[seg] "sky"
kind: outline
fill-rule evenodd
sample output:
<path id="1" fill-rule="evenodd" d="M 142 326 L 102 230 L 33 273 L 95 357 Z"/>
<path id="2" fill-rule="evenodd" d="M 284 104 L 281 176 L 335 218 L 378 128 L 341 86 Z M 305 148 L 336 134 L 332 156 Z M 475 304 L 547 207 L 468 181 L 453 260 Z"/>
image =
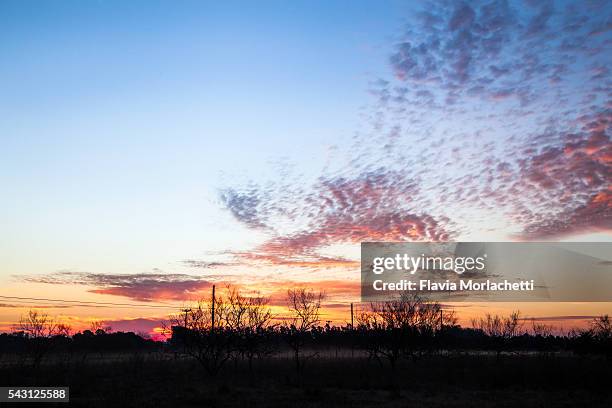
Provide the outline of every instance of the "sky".
<path id="1" fill-rule="evenodd" d="M 151 332 L 178 306 L 208 295 L 212 284 L 232 284 L 267 296 L 281 315 L 285 290 L 298 284 L 326 290 L 325 319 L 344 322 L 349 302 L 359 302 L 359 242 L 364 241 L 610 241 L 612 237 L 611 121 L 612 3 L 608 1 L 346 1 L 324 2 L 17 1 L 1 0 L 0 5 L 0 227 L 0 328 L 7 330 L 30 305 L 40 307 L 80 328 L 100 319 L 117 328 Z M 521 304 L 526 315 L 574 325 L 612 309 L 608 303 L 574 304 Z M 491 309 L 489 304 L 456 305 L 465 319 Z M 517 305 L 494 304 L 503 313 Z"/>

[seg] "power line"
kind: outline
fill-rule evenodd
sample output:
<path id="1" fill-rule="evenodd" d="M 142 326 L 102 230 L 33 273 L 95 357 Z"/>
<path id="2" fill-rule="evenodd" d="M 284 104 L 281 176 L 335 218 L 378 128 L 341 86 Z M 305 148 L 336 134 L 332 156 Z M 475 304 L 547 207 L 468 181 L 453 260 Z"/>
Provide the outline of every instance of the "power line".
<path id="1" fill-rule="evenodd" d="M 82 307 L 101 308 L 116 309 L 120 309 L 124 308 L 127 309 L 131 308 L 133 309 L 137 309 L 141 307 L 146 307 L 150 308 L 150 306 L 141 306 L 137 305 L 131 306 L 121 306 L 101 305 L 85 303 L 67 303 L 59 302 L 55 303 L 39 304 L 34 304 L 30 301 L 24 300 L 18 300 L 10 299 L 10 305 L 15 307 L 30 308 L 34 309 L 39 308 L 59 308 Z M 3 299 L 0 296 L 0 300 L 6 300 Z M 155 309 L 163 309 L 161 307 Z"/>
<path id="2" fill-rule="evenodd" d="M 56 302 L 60 302 L 70 304 L 74 306 L 89 306 L 94 305 L 100 307 L 125 307 L 148 308 L 161 308 L 166 309 L 171 308 L 173 309 L 177 306 L 171 305 L 166 306 L 162 305 L 139 304 L 127 303 L 104 302 L 92 301 L 85 301 L 62 299 L 41 298 L 27 297 L 21 297 L 0 295 L 0 299 L 7 299 L 21 301 L 35 301 Z"/>
<path id="3" fill-rule="evenodd" d="M 175 305 L 160 305 L 124 303 L 91 301 L 84 301 L 64 299 L 41 298 L 9 296 L 0 295 L 0 300 L 6 299 L 16 303 L 21 302 L 41 301 L 48 302 L 60 302 L 67 306 L 84 307 L 94 307 L 117 308 L 143 308 L 166 309 L 177 309 L 181 306 Z M 291 319 L 295 317 L 291 315 L 279 315 L 275 318 L 282 319 Z M 321 312 L 318 314 L 322 317 L 333 315 L 332 313 L 326 312 Z M 31 306 L 34 308 L 37 306 Z"/>

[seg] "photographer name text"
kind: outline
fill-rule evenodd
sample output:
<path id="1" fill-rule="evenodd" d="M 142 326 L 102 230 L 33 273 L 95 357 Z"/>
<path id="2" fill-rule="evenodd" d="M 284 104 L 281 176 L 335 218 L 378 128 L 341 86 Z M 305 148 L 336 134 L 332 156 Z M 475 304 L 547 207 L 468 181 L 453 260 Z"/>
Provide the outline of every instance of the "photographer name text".
<path id="1" fill-rule="evenodd" d="M 478 281 L 471 279 L 461 279 L 457 281 L 452 281 L 448 280 L 441 282 L 428 279 L 412 280 L 403 279 L 395 282 L 386 282 L 380 279 L 373 281 L 372 286 L 375 291 L 437 291 L 441 292 L 464 291 L 534 291 L 534 280 L 522 280 L 513 282 L 508 280 L 498 281 L 485 280 L 483 281 Z"/>

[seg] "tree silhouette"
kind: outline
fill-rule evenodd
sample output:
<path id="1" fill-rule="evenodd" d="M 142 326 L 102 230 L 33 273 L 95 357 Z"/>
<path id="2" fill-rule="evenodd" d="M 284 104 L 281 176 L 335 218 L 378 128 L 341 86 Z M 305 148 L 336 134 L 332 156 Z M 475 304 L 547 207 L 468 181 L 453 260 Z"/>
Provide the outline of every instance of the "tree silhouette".
<path id="1" fill-rule="evenodd" d="M 233 336 L 232 331 L 228 326 L 228 307 L 222 296 L 217 296 L 211 301 L 199 300 L 195 308 L 185 309 L 184 319 L 179 315 L 171 316 L 172 342 L 176 349 L 196 359 L 210 376 L 215 377 L 219 372 L 227 360 L 231 357 Z"/>
<path id="2" fill-rule="evenodd" d="M 390 301 L 370 303 L 370 310 L 361 312 L 358 316 L 358 332 L 361 337 L 361 344 L 371 358 L 379 359 L 383 357 L 389 362 L 392 372 L 395 372 L 398 361 L 403 358 L 409 358 L 415 361 L 424 354 L 430 352 L 435 344 L 434 337 L 445 325 L 450 326 L 455 324 L 456 320 L 453 313 L 444 311 L 439 303 L 426 301 L 423 297 L 416 294 L 402 294 L 401 296 Z"/>
<path id="3" fill-rule="evenodd" d="M 269 299 L 261 296 L 244 296 L 234 287 L 228 286 L 227 291 L 227 327 L 237 335 L 235 346 L 236 353 L 242 357 L 246 358 L 248 362 L 249 371 L 252 375 L 253 367 L 253 359 L 256 357 L 262 357 L 268 355 L 273 352 L 270 339 L 272 336 L 275 325 L 272 323 L 273 317 L 269 304 Z"/>
<path id="4" fill-rule="evenodd" d="M 609 361 L 612 361 L 612 321 L 608 315 L 603 315 L 595 318 L 591 321 L 588 329 L 579 332 L 575 340 L 580 350 L 592 353 L 605 355 Z"/>
<path id="5" fill-rule="evenodd" d="M 27 349 L 31 357 L 33 367 L 39 367 L 45 355 L 49 352 L 53 345 L 53 338 L 57 336 L 69 337 L 71 330 L 69 325 L 57 321 L 46 314 L 36 310 L 30 309 L 26 315 L 22 315 L 15 329 L 22 332 L 29 341 L 27 343 Z"/>
<path id="6" fill-rule="evenodd" d="M 293 352 L 296 371 L 298 379 L 305 360 L 315 355 L 303 356 L 303 349 L 309 337 L 313 336 L 312 330 L 318 326 L 320 322 L 320 313 L 321 303 L 325 296 L 323 292 L 316 292 L 310 289 L 301 288 L 287 290 L 287 303 L 291 316 L 289 321 L 285 321 L 281 329 L 285 340 Z"/>
<path id="7" fill-rule="evenodd" d="M 520 311 L 514 311 L 508 316 L 493 315 L 488 313 L 483 317 L 472 320 L 472 326 L 481 331 L 490 339 L 492 347 L 496 351 L 496 355 L 498 359 L 501 357 L 501 353 L 510 348 L 510 343 L 514 337 L 518 336 L 522 328 L 523 324 L 520 318 Z"/>

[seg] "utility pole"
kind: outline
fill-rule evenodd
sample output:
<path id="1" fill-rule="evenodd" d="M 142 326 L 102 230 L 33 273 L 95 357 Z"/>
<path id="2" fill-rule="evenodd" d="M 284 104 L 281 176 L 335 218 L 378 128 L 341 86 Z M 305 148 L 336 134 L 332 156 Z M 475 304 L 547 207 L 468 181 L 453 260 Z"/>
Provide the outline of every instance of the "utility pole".
<path id="1" fill-rule="evenodd" d="M 440 308 L 440 330 L 444 329 L 443 328 L 443 310 L 444 309 Z"/>
<path id="2" fill-rule="evenodd" d="M 184 312 L 184 327 L 187 328 L 188 314 L 188 313 L 192 311 L 192 309 L 190 308 L 184 308 L 186 309 L 181 309 L 182 312 Z"/>
<path id="3" fill-rule="evenodd" d="M 354 308 L 353 303 L 352 301 L 350 305 L 351 315 L 351 331 L 354 331 Z M 355 357 L 354 356 L 354 339 L 352 335 L 351 337 L 351 358 Z"/>
<path id="4" fill-rule="evenodd" d="M 214 330 L 215 322 L 215 285 L 213 285 L 212 288 L 212 313 L 211 326 L 211 330 Z"/>

